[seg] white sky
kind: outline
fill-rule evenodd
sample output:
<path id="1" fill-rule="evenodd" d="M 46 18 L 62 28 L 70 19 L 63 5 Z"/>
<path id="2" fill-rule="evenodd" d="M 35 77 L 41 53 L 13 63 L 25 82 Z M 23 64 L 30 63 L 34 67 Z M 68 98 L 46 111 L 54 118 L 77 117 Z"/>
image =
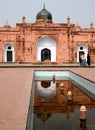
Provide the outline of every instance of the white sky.
<path id="1" fill-rule="evenodd" d="M 22 16 L 24 15 L 26 18 L 26 22 L 31 23 L 35 22 L 37 13 L 43 8 L 44 2 L 45 4 L 45 6 L 48 11 L 51 12 L 53 18 L 53 22 L 56 23 L 65 23 L 67 19 L 68 15 L 71 19 L 71 23 L 76 24 L 78 24 L 83 27 L 89 27 L 91 22 L 93 22 L 95 28 L 95 0 L 0 0 L 0 26 L 4 26 L 7 20 L 8 22 L 11 26 L 15 26 L 17 22 L 18 23 L 22 22 Z"/>

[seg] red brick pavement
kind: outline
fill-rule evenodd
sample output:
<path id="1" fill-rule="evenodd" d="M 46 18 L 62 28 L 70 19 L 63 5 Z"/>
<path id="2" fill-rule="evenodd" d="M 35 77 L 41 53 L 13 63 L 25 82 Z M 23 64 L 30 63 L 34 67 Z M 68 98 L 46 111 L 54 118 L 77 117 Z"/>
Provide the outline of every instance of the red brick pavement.
<path id="1" fill-rule="evenodd" d="M 70 70 L 77 74 L 95 83 L 95 68 L 73 68 Z"/>
<path id="2" fill-rule="evenodd" d="M 29 70 L 25 69 L 1 69 L 0 67 L 0 130 L 25 130 L 26 126 L 28 110 L 29 106 L 29 101 L 31 89 L 32 78 L 33 76 L 33 72 L 28 69 Z"/>

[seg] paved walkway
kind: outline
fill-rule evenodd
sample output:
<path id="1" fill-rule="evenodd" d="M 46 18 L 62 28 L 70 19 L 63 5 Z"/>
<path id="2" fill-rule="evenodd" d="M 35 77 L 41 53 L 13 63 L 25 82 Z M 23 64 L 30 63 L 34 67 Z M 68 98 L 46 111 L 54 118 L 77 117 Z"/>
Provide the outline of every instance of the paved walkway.
<path id="1" fill-rule="evenodd" d="M 29 103 L 31 91 L 31 88 L 33 76 L 33 71 L 36 70 L 69 70 L 82 76 L 94 82 L 95 82 L 95 68 L 87 68 L 83 67 L 81 68 L 69 67 L 65 68 L 55 67 L 56 68 L 52 67 L 51 68 L 47 66 L 48 67 L 42 68 L 44 67 L 36 68 L 17 68 L 19 67 L 13 68 L 0 68 L 0 130 L 26 130 L 27 116 L 28 115 Z"/>
<path id="2" fill-rule="evenodd" d="M 31 86 L 33 75 L 32 71 L 31 71 L 28 69 L 1 69 L 0 67 L 0 130 L 25 130 L 26 128 L 27 117 L 28 113 L 29 105 L 29 101 L 31 90 Z"/>

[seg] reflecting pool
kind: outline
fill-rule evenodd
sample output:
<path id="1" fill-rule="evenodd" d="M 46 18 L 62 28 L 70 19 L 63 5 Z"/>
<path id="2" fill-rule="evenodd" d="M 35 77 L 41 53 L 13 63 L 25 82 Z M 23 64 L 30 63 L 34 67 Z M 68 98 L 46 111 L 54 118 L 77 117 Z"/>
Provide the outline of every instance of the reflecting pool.
<path id="1" fill-rule="evenodd" d="M 95 101 L 90 97 L 80 90 L 78 86 L 72 83 L 71 81 L 67 80 L 57 80 L 51 79 L 53 80 L 35 80 L 34 83 L 34 89 L 35 87 L 34 96 L 34 126 L 33 130 L 95 130 Z M 82 105 L 86 107 L 87 110 L 85 114 L 86 118 L 82 120 L 81 121 L 80 114 L 80 108 Z M 85 122 L 82 122 L 83 121 Z"/>

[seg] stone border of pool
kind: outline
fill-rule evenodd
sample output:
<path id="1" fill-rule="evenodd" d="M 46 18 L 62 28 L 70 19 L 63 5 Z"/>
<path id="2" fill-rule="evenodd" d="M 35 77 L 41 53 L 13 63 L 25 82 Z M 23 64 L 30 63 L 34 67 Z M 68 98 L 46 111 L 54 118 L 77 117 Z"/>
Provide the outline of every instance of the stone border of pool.
<path id="1" fill-rule="evenodd" d="M 34 124 L 34 92 L 35 90 L 34 85 L 34 81 L 32 81 L 31 89 L 32 88 L 31 90 L 30 101 L 28 113 L 27 120 L 27 124 L 26 122 L 27 126 L 26 124 L 26 130 L 33 130 Z M 33 78 L 34 80 L 34 75 Z"/>
<path id="2" fill-rule="evenodd" d="M 95 100 L 95 83 L 91 82 L 91 81 L 86 79 L 82 77 L 77 75 L 77 74 L 70 72 L 69 73 L 71 81 L 74 81 L 74 83 L 79 85 L 79 89 L 80 89 L 94 100 Z"/>

